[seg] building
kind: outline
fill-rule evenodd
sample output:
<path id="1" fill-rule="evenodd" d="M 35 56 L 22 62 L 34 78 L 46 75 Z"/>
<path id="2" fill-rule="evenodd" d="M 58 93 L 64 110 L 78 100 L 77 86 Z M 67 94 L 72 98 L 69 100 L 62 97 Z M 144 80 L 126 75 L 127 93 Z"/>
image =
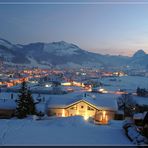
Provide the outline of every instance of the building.
<path id="1" fill-rule="evenodd" d="M 10 118 L 14 116 L 16 107 L 16 103 L 15 100 L 11 99 L 0 99 L 0 118 Z"/>
<path id="2" fill-rule="evenodd" d="M 48 101 L 48 107 L 47 111 L 49 116 L 54 115 L 60 117 L 77 116 L 75 115 L 83 116 L 85 120 L 86 120 L 91 117 L 92 118 L 97 122 L 101 124 L 107 124 L 109 120 L 114 119 L 115 115 L 118 110 L 117 102 L 115 98 L 115 95 L 109 94 L 97 94 L 89 93 L 79 94 L 73 93 L 73 95 L 71 94 L 64 95 L 53 97 Z"/>

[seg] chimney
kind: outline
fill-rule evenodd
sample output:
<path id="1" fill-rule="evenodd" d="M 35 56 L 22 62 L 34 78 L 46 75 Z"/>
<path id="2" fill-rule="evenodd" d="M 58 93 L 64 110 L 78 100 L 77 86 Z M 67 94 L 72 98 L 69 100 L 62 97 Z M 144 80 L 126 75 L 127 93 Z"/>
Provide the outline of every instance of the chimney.
<path id="1" fill-rule="evenodd" d="M 11 99 L 13 99 L 13 94 L 11 94 Z"/>

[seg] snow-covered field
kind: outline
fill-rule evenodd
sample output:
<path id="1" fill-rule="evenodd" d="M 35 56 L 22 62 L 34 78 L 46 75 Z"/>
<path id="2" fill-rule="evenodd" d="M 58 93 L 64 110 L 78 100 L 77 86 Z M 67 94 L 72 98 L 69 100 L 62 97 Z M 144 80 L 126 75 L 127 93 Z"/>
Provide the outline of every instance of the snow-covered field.
<path id="1" fill-rule="evenodd" d="M 112 120 L 110 124 L 108 125 L 96 125 L 90 122 L 83 120 L 83 118 L 79 116 L 74 116 L 76 117 L 67 117 L 63 118 L 53 117 L 48 117 L 43 120 L 34 120 L 30 117 L 31 118 L 21 119 L 1 119 L 0 122 L 0 145 L 61 145 L 96 145 L 133 145 L 125 135 L 124 131 L 122 128 L 122 121 L 118 121 Z"/>
<path id="2" fill-rule="evenodd" d="M 110 90 L 115 91 L 121 89 L 125 89 L 132 92 L 134 91 L 135 92 L 137 88 L 137 87 L 144 88 L 148 89 L 148 77 L 132 76 L 121 76 L 123 77 L 118 77 L 117 76 L 116 81 L 113 81 L 114 78 L 106 77 L 108 78 L 103 78 L 99 81 L 104 82 L 102 83 L 107 85 L 108 86 L 103 86 L 108 90 Z"/>

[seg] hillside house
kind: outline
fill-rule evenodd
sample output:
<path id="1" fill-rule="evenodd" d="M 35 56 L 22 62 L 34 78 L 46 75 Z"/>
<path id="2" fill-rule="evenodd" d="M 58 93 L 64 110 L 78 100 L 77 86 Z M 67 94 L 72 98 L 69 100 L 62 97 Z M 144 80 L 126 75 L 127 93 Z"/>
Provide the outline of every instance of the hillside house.
<path id="1" fill-rule="evenodd" d="M 89 117 L 95 119 L 93 120 L 101 124 L 106 124 L 110 121 L 108 120 L 114 119 L 116 113 L 118 109 L 117 103 L 115 98 L 111 98 L 114 97 L 116 97 L 110 94 L 97 94 L 93 95 L 92 93 L 87 93 L 89 94 L 84 93 L 82 96 L 82 94 L 73 96 L 67 95 L 57 96 L 53 98 L 50 99 L 48 103 L 48 116 L 55 115 L 59 117 L 77 116 L 75 115 L 83 116 L 86 121 Z"/>

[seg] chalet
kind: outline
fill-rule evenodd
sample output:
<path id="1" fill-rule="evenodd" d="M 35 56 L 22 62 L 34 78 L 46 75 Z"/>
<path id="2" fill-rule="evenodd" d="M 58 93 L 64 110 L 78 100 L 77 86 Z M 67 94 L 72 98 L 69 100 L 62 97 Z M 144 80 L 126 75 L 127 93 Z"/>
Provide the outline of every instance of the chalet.
<path id="1" fill-rule="evenodd" d="M 106 124 L 110 121 L 108 120 L 114 119 L 116 113 L 118 109 L 117 103 L 115 97 L 115 95 L 111 94 L 102 94 L 84 93 L 83 95 L 81 94 L 73 96 L 71 95 L 72 96 L 67 95 L 57 96 L 55 98 L 51 98 L 47 104 L 48 104 L 48 109 L 47 111 L 49 116 L 51 115 L 55 115 L 61 117 L 73 116 L 80 115 L 78 116 L 83 116 L 85 120 L 86 120 L 91 117 L 92 118 L 98 123 L 102 124 Z"/>

